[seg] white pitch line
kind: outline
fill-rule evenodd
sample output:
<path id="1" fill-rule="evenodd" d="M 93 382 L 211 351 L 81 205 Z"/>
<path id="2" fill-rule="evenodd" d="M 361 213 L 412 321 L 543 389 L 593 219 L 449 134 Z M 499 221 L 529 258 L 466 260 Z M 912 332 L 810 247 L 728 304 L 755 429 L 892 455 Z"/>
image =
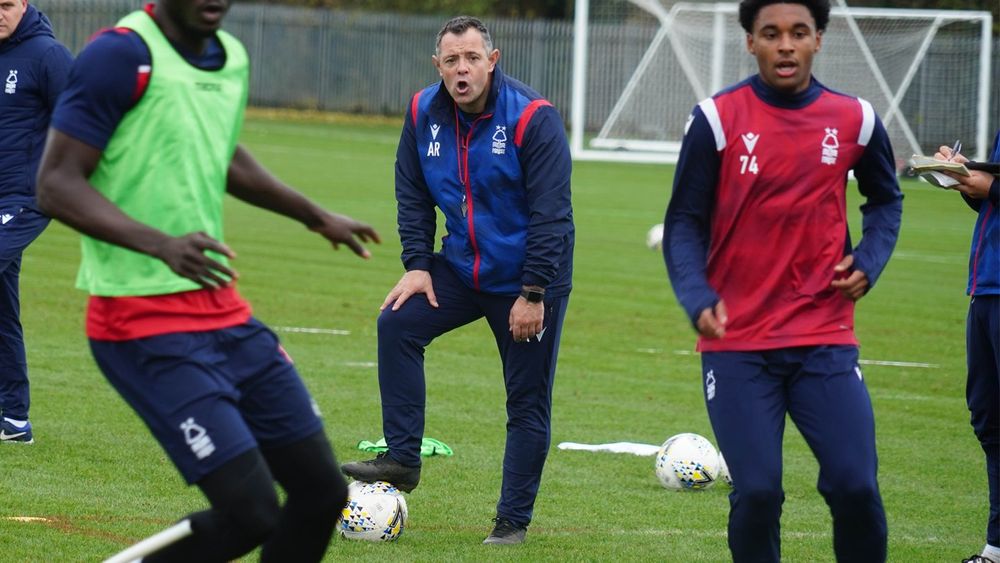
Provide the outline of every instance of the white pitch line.
<path id="1" fill-rule="evenodd" d="M 370 368 L 377 367 L 377 363 L 369 361 L 346 361 L 342 365 L 350 367 L 359 367 Z"/>
<path id="2" fill-rule="evenodd" d="M 900 367 L 929 368 L 929 369 L 940 368 L 939 364 L 913 362 L 895 361 L 871 360 L 862 360 L 864 359 L 858 361 L 861 364 Z"/>
<path id="3" fill-rule="evenodd" d="M 727 538 L 727 530 L 707 530 L 675 529 L 647 529 L 625 530 L 602 530 L 601 533 L 618 536 L 691 536 L 705 538 Z M 946 542 L 943 538 L 935 536 L 918 536 L 893 534 L 893 541 L 913 545 L 941 544 Z M 832 534 L 828 532 L 817 532 L 782 530 L 782 538 L 816 539 L 831 538 Z M 580 534 L 579 530 L 567 531 L 549 528 L 544 533 L 561 534 Z M 693 494 L 689 492 L 681 492 L 678 494 Z"/>
<path id="4" fill-rule="evenodd" d="M 4 520 L 28 523 L 33 522 L 48 522 L 52 521 L 48 518 L 43 517 L 23 516 L 13 516 L 9 517 L 3 517 Z"/>
<path id="5" fill-rule="evenodd" d="M 336 329 L 311 328 L 303 327 L 290 327 L 279 326 L 275 327 L 272 327 L 273 330 L 281 332 L 297 333 L 318 334 L 341 335 L 351 335 L 350 331 L 346 330 Z"/>
<path id="6" fill-rule="evenodd" d="M 916 362 L 885 360 L 870 360 L 860 359 L 859 363 L 865 365 L 873 365 L 895 367 L 903 367 L 916 368 L 935 369 L 940 367 L 939 364 Z M 697 352 L 686 350 L 674 350 L 672 354 L 676 355 L 689 356 L 698 354 Z M 655 349 L 650 349 L 639 349 L 636 351 L 647 353 L 658 353 L 659 351 Z"/>

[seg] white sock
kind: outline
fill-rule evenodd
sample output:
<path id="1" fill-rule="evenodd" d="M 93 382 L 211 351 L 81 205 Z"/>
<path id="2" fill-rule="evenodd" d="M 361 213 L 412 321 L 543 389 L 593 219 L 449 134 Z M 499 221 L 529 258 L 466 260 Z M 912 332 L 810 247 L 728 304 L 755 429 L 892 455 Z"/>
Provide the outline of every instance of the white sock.
<path id="1" fill-rule="evenodd" d="M 29 421 L 25 420 L 21 420 L 13 419 L 8 417 L 4 417 L 4 420 L 10 423 L 19 428 L 23 428 L 27 423 Z"/>
<path id="2" fill-rule="evenodd" d="M 1000 562 L 1000 547 L 989 545 L 991 544 L 986 544 L 981 554 L 983 557 L 987 557 L 993 561 Z"/>

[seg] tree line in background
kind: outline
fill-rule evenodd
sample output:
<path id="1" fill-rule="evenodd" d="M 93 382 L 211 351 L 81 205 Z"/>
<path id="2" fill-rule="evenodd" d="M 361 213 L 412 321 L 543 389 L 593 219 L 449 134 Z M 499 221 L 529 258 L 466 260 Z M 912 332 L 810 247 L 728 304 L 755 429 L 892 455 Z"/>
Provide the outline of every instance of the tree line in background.
<path id="1" fill-rule="evenodd" d="M 513 17 L 526 18 L 569 19 L 573 17 L 575 0 L 272 0 L 273 4 L 279 4 L 367 11 L 446 15 L 468 14 L 483 17 Z M 848 5 L 858 7 L 881 7 L 927 9 L 988 10 L 993 12 L 995 23 L 1000 17 L 1000 3 L 995 0 L 848 0 Z M 592 5 L 602 2 L 623 1 L 619 0 L 591 0 Z M 832 5 L 836 5 L 836 0 L 831 0 Z"/>

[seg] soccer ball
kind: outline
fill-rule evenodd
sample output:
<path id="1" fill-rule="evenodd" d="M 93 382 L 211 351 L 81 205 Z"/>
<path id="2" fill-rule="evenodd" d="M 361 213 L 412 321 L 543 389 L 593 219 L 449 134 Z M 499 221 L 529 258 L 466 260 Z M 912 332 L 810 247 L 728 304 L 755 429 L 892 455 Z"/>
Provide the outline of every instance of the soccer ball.
<path id="1" fill-rule="evenodd" d="M 718 465 L 719 469 L 718 474 L 718 479 L 720 480 L 730 487 L 734 486 L 733 485 L 732 479 L 726 462 L 721 451 L 720 450 L 718 457 Z"/>
<path id="2" fill-rule="evenodd" d="M 663 487 L 674 490 L 697 490 L 706 489 L 714 485 L 718 478 L 719 462 L 719 455 L 716 449 L 706 438 L 694 433 L 683 433 L 672 436 L 664 442 L 657 454 L 655 462 L 655 472 Z"/>
<path id="3" fill-rule="evenodd" d="M 654 250 L 661 250 L 662 246 L 664 230 L 664 225 L 662 224 L 657 224 L 651 227 L 647 233 L 646 238 L 646 244 L 649 249 Z"/>
<path id="4" fill-rule="evenodd" d="M 383 481 L 377 481 L 373 483 L 355 481 L 349 484 L 349 499 L 342 511 L 342 516 L 339 526 L 340 535 L 349 539 L 372 541 L 394 541 L 403 533 L 408 517 L 408 511 L 405 499 L 397 488 L 391 484 Z"/>

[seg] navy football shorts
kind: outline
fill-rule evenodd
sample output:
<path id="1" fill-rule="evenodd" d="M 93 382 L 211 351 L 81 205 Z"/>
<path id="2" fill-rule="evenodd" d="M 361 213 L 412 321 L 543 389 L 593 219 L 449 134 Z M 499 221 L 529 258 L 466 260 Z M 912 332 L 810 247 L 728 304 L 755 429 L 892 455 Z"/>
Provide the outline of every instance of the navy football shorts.
<path id="1" fill-rule="evenodd" d="M 264 449 L 291 444 L 322 430 L 319 413 L 290 359 L 280 346 L 277 335 L 252 317 L 247 323 L 231 328 L 210 331 L 173 333 L 125 341 L 90 341 L 92 352 L 103 374 L 146 424 L 189 484 L 194 483 L 236 456 L 258 446 Z"/>

